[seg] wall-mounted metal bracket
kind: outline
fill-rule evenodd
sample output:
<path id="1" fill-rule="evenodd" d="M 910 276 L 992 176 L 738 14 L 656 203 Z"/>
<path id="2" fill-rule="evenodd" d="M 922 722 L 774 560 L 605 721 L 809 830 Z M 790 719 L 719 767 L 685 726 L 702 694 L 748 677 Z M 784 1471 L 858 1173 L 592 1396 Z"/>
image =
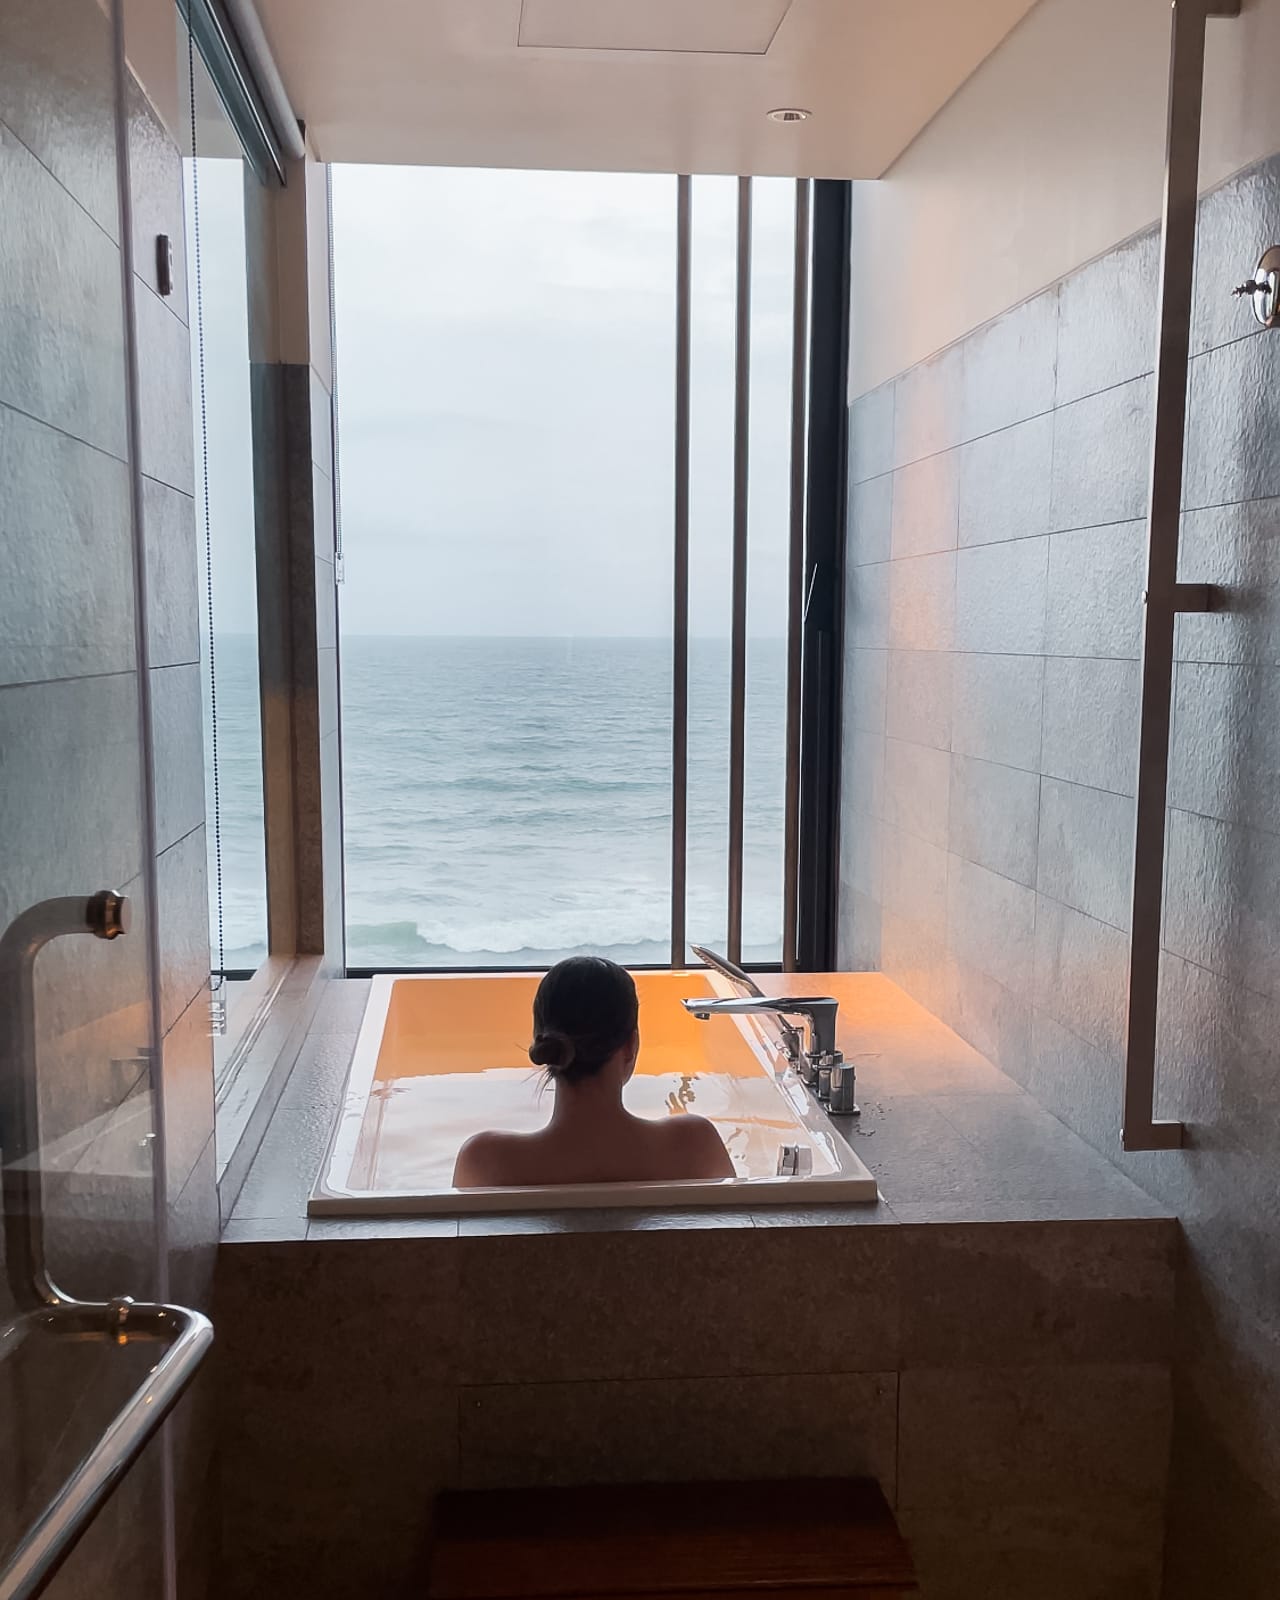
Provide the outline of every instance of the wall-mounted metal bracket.
<path id="1" fill-rule="evenodd" d="M 100 890 L 88 899 L 86 910 L 86 930 L 101 939 L 110 940 L 126 935 L 131 927 L 132 913 L 128 897 L 115 890 Z"/>
<path id="2" fill-rule="evenodd" d="M 1174 586 L 1173 604 L 1176 611 L 1180 613 L 1207 613 L 1218 609 L 1221 592 L 1217 586 L 1200 583 L 1179 583 Z"/>
<path id="3" fill-rule="evenodd" d="M 1178 582 L 1172 585 L 1169 600 L 1169 609 L 1176 613 L 1207 613 L 1218 609 L 1224 594 L 1220 587 L 1209 584 Z M 1150 591 L 1143 590 L 1142 601 L 1144 605 L 1150 605 Z"/>
<path id="4" fill-rule="evenodd" d="M 1168 607 L 1173 613 L 1207 613 L 1218 609 L 1223 593 L 1217 585 L 1178 582 L 1173 585 L 1169 596 Z M 1144 590 L 1141 597 L 1144 607 L 1151 603 L 1151 591 Z"/>
<path id="5" fill-rule="evenodd" d="M 1127 1123 L 1122 1127 L 1121 1134 L 1122 1149 L 1127 1152 L 1173 1150 L 1182 1148 L 1184 1143 L 1184 1125 L 1179 1121 L 1151 1119 L 1142 1119 L 1136 1128 Z"/>

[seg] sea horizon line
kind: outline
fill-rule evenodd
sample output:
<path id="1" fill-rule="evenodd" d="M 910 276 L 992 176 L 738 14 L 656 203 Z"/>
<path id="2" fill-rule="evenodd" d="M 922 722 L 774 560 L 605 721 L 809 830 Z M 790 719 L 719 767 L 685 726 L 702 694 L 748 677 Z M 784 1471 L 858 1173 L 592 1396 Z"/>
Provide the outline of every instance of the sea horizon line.
<path id="1" fill-rule="evenodd" d="M 561 643 L 636 642 L 671 644 L 673 640 L 670 634 L 632 634 L 612 633 L 590 634 L 531 634 L 372 633 L 342 630 L 341 639 L 365 639 L 382 641 L 413 640 L 468 642 L 557 642 Z M 731 635 L 725 634 L 689 634 L 690 643 L 731 643 Z M 786 635 L 782 633 L 748 633 L 746 642 L 786 642 Z M 221 638 L 256 639 L 256 633 L 239 630 L 219 630 L 214 637 Z"/>

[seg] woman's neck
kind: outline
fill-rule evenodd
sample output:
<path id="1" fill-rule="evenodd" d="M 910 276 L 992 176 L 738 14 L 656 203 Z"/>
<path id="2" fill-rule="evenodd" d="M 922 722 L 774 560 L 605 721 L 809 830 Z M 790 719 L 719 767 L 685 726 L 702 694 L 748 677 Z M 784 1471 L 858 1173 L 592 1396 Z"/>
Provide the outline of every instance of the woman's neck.
<path id="1" fill-rule="evenodd" d="M 555 1085 L 555 1102 L 552 1117 L 552 1124 L 562 1125 L 577 1122 L 600 1122 L 628 1116 L 622 1102 L 622 1084 L 615 1073 L 607 1067 L 597 1074 L 574 1083 L 557 1081 Z"/>

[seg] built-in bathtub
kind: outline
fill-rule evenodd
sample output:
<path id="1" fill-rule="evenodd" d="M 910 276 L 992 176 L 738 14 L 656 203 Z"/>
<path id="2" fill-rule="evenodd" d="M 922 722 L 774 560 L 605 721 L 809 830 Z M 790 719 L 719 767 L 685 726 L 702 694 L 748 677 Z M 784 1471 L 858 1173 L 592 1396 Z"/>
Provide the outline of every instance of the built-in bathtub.
<path id="1" fill-rule="evenodd" d="M 733 985 L 712 972 L 699 971 L 638 973 L 643 1048 L 626 1097 L 632 1111 L 654 1117 L 696 1112 L 716 1124 L 735 1164 L 736 1176 L 726 1180 L 463 1190 L 450 1186 L 454 1162 L 463 1140 L 486 1127 L 525 1132 L 545 1121 L 550 1109 L 544 1080 L 525 1055 L 537 975 L 382 976 L 373 980 L 337 1123 L 307 1209 L 312 1216 L 364 1216 L 616 1206 L 735 1206 L 877 1201 L 877 1183 L 788 1068 L 766 1018 L 742 1017 L 698 1022 L 680 1004 L 685 997 L 733 995 Z M 799 1147 L 804 1175 L 778 1176 L 782 1147 Z"/>

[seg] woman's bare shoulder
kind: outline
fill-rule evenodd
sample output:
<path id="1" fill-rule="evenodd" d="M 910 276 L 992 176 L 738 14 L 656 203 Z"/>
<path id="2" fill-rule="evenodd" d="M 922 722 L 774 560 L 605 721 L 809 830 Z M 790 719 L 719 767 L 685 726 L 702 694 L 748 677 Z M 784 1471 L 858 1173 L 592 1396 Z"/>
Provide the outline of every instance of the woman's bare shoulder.
<path id="1" fill-rule="evenodd" d="M 510 1174 L 512 1159 L 525 1140 L 525 1136 L 490 1129 L 474 1135 L 461 1146 L 455 1164 L 452 1183 L 455 1188 L 473 1188 L 506 1186 L 512 1182 Z"/>
<path id="2" fill-rule="evenodd" d="M 712 1122 L 695 1114 L 687 1114 L 676 1117 L 670 1117 L 662 1124 L 670 1140 L 677 1145 L 697 1170 L 691 1175 L 702 1178 L 732 1177 L 736 1174 L 732 1161 L 720 1135 Z"/>

